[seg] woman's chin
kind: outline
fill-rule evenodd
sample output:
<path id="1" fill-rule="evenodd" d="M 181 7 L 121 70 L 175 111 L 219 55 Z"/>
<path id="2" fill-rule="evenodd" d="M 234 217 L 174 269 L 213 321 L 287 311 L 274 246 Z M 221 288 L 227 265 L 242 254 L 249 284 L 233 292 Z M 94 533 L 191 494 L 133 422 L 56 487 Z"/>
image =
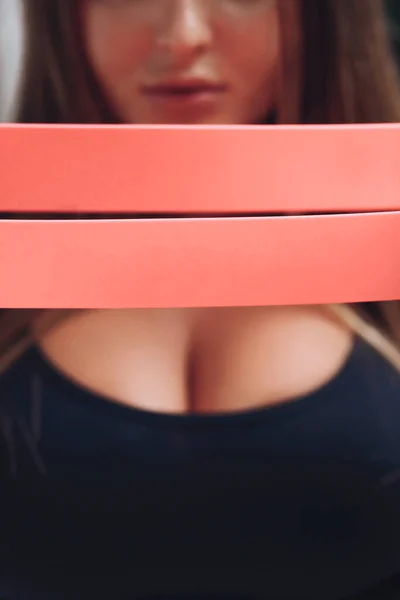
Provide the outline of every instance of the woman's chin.
<path id="1" fill-rule="evenodd" d="M 140 114 L 136 113 L 123 121 L 143 125 L 180 125 L 184 126 L 199 125 L 239 125 L 245 123 L 236 115 L 232 114 L 228 111 L 214 111 L 210 110 L 199 111 L 176 110 L 172 111 L 147 111 Z"/>

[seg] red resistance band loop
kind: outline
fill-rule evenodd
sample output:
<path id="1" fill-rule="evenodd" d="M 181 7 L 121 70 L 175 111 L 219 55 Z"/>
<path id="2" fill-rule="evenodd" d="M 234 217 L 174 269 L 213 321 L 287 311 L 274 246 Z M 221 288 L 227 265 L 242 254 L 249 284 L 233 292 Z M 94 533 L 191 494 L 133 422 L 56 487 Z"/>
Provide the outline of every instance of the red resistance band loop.
<path id="1" fill-rule="evenodd" d="M 0 221 L 0 306 L 6 308 L 94 308 L 275 305 L 395 300 L 400 298 L 400 212 L 387 213 L 330 216 L 206 219 L 168 219 L 92 221 Z"/>
<path id="2" fill-rule="evenodd" d="M 400 125 L 263 127 L 199 127 L 69 126 L 24 126 L 0 126 L 0 212 L 98 213 L 119 214 L 125 213 L 242 214 L 355 212 L 400 210 L 400 170 L 397 163 L 400 150 Z"/>

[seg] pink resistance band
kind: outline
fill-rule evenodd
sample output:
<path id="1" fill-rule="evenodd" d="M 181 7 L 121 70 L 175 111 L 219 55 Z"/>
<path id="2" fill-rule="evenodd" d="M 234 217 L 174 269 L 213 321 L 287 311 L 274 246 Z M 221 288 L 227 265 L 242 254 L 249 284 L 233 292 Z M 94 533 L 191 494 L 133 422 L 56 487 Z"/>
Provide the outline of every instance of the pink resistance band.
<path id="1" fill-rule="evenodd" d="M 391 300 L 400 299 L 400 171 L 396 162 L 400 147 L 400 126 L 302 127 L 149 127 L 21 126 L 0 126 L 0 213 L 36 213 L 33 219 L 0 219 L 0 307 L 53 308 L 93 308 L 302 304 Z M 43 220 L 41 213 L 102 213 L 102 220 Z M 266 217 L 253 214 L 349 212 L 338 215 Z M 174 218 L 134 218 L 142 213 L 172 214 Z M 112 219 L 123 212 L 125 218 Z"/>

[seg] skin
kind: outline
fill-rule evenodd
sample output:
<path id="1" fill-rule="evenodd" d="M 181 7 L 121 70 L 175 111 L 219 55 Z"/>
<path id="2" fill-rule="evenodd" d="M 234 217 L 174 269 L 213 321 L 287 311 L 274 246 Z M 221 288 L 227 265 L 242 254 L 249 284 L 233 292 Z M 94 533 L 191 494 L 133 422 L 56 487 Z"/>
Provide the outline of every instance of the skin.
<path id="1" fill-rule="evenodd" d="M 110 400 L 145 410 L 169 413 L 204 413 L 242 411 L 294 400 L 312 392 L 327 383 L 342 367 L 353 346 L 352 334 L 319 307 L 265 307 L 257 308 L 94 311 L 76 313 L 38 341 L 43 351 L 58 369 L 77 383 Z M 122 121 L 127 123 L 210 124 L 250 124 L 260 122 L 274 107 L 279 56 L 279 33 L 277 5 L 269 0 L 84 0 L 82 17 L 89 58 L 105 94 Z M 193 76 L 215 80 L 226 84 L 226 92 L 201 103 L 150 98 L 141 92 L 143 85 L 168 78 Z"/>
<path id="2" fill-rule="evenodd" d="M 86 0 L 83 12 L 83 20 L 89 58 L 96 74 L 112 105 L 125 123 L 158 124 L 233 124 L 256 123 L 263 119 L 273 103 L 279 51 L 278 11 L 274 0 Z M 198 107 L 185 107 L 152 101 L 142 93 L 142 86 L 150 85 L 172 77 L 184 78 L 197 77 L 226 85 L 228 90 L 209 105 Z"/>

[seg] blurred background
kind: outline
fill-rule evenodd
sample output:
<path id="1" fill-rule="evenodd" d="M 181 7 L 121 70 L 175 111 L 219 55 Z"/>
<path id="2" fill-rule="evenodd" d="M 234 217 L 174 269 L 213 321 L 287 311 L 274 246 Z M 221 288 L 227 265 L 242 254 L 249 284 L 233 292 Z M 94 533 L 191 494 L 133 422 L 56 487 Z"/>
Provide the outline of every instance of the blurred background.
<path id="1" fill-rule="evenodd" d="M 399 67 L 400 65 L 400 0 L 387 0 L 393 39 L 395 46 L 396 51 L 399 58 Z"/>

